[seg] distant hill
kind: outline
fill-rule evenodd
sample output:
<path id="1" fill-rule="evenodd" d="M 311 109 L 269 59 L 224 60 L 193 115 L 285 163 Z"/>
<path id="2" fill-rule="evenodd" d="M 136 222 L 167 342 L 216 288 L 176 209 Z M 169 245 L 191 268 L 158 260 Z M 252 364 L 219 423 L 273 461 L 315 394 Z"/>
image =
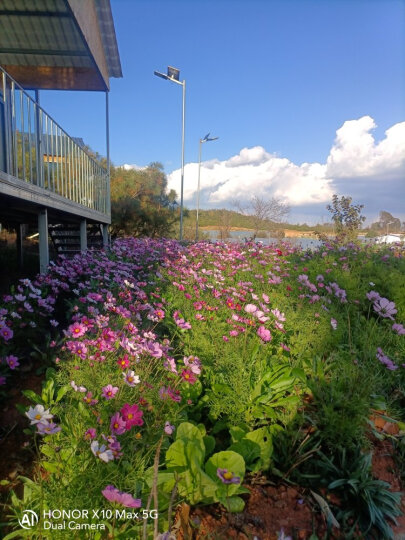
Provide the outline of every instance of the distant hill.
<path id="1" fill-rule="evenodd" d="M 202 228 L 206 227 L 219 228 L 225 223 L 231 228 L 250 229 L 254 229 L 253 219 L 249 216 L 247 216 L 235 211 L 224 209 L 213 209 L 209 210 L 199 210 L 199 227 Z M 312 231 L 316 230 L 322 232 L 330 232 L 334 229 L 332 224 L 318 224 L 314 226 L 310 226 L 306 224 L 277 223 L 267 220 L 263 220 L 262 229 L 272 231 L 281 229 L 286 230 Z M 184 220 L 185 226 L 190 227 L 195 226 L 196 216 L 196 210 L 187 210 L 186 216 Z"/>

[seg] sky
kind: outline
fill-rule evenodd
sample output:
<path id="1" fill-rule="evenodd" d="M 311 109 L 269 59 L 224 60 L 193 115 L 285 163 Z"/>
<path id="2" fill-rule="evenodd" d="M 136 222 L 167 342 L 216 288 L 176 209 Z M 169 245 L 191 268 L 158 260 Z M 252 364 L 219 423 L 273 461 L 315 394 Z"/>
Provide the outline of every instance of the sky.
<path id="1" fill-rule="evenodd" d="M 187 207 L 194 208 L 196 203 L 199 140 L 209 132 L 220 139 L 202 146 L 200 208 L 231 208 L 234 200 L 247 201 L 253 194 L 264 198 L 278 197 L 291 206 L 289 222 L 314 223 L 330 219 L 326 207 L 334 193 L 352 196 L 355 203 L 363 204 L 368 221 L 376 220 L 381 209 L 405 220 L 405 0 L 111 0 L 112 9 L 123 72 L 123 79 L 111 79 L 110 106 L 111 160 L 115 166 L 126 165 L 143 167 L 154 161 L 161 161 L 168 176 L 169 188 L 180 191 L 182 87 L 154 76 L 154 70 L 165 72 L 168 65 L 180 68 L 180 80 L 186 79 L 186 103 L 184 201 Z M 74 92 L 41 92 L 41 105 L 73 136 L 82 137 L 94 150 L 106 154 L 104 93 Z"/>

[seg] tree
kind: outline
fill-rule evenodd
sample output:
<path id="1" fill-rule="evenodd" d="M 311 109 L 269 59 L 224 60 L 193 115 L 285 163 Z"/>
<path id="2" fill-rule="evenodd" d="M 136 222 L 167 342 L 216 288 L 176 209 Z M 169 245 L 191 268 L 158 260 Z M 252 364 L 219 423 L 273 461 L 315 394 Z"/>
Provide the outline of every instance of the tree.
<path id="1" fill-rule="evenodd" d="M 384 234 L 388 234 L 389 231 L 394 232 L 399 232 L 401 229 L 401 220 L 398 218 L 396 218 L 386 211 L 380 211 L 379 217 L 379 221 L 372 225 L 377 225 L 378 228 L 381 229 Z"/>
<path id="2" fill-rule="evenodd" d="M 352 198 L 350 197 L 343 196 L 339 199 L 338 195 L 334 194 L 332 200 L 332 204 L 326 207 L 328 211 L 332 214 L 332 219 L 337 237 L 336 239 L 340 242 L 356 240 L 359 229 L 366 218 L 361 215 L 361 211 L 365 205 L 356 205 L 352 204 Z"/>
<path id="3" fill-rule="evenodd" d="M 258 196 L 252 196 L 248 204 L 244 205 L 238 201 L 234 201 L 233 203 L 237 210 L 244 215 L 250 216 L 252 225 L 254 230 L 253 235 L 253 240 L 257 237 L 258 231 L 262 229 L 266 230 L 270 229 L 273 224 L 282 222 L 286 218 L 291 208 L 279 198 L 274 197 L 270 199 L 265 199 Z"/>
<path id="4" fill-rule="evenodd" d="M 160 163 L 154 161 L 144 170 L 117 168 L 111 167 L 111 194 L 112 234 L 117 235 L 148 236 L 153 237 L 170 235 L 172 226 L 178 219 L 176 196 L 175 190 L 167 191 L 167 178 Z"/>

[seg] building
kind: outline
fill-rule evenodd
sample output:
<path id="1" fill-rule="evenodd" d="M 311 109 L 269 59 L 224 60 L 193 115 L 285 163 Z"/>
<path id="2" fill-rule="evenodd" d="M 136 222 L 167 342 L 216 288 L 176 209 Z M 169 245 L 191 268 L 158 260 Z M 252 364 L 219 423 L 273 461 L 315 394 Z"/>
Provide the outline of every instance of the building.
<path id="1" fill-rule="evenodd" d="M 45 272 L 49 262 L 48 234 L 54 225 L 76 229 L 80 237 L 80 247 L 84 250 L 87 246 L 87 230 L 90 225 L 99 224 L 103 232 L 104 244 L 108 242 L 108 226 L 111 221 L 110 200 L 108 102 L 110 77 L 122 77 L 120 61 L 111 9 L 110 0 L 2 0 L 0 7 L 0 222 L 7 223 L 17 228 L 18 248 L 22 250 L 22 239 L 18 232 L 26 224 L 37 225 L 39 234 L 40 271 Z M 105 93 L 105 111 L 100 112 L 106 118 L 107 168 L 85 149 L 82 139 L 72 138 L 40 105 L 40 93 L 41 89 L 98 91 Z"/>

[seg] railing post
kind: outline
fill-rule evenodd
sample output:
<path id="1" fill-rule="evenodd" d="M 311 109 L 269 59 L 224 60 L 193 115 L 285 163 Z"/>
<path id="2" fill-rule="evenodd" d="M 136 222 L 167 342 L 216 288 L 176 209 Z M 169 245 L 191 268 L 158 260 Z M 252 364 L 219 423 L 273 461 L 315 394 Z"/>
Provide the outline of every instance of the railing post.
<path id="1" fill-rule="evenodd" d="M 48 222 L 47 209 L 43 208 L 38 215 L 39 248 L 40 268 L 40 273 L 44 275 L 47 271 L 47 268 L 49 264 L 49 256 L 48 233 Z"/>
<path id="2" fill-rule="evenodd" d="M 40 113 L 39 104 L 40 106 L 39 90 L 35 90 L 35 100 L 36 104 L 35 109 L 35 121 L 36 143 L 36 158 L 37 180 L 37 185 L 44 188 L 43 163 L 42 140 L 42 116 Z"/>
<path id="3" fill-rule="evenodd" d="M 80 223 L 80 248 L 82 252 L 86 251 L 87 249 L 87 223 L 86 219 L 82 219 Z"/>

